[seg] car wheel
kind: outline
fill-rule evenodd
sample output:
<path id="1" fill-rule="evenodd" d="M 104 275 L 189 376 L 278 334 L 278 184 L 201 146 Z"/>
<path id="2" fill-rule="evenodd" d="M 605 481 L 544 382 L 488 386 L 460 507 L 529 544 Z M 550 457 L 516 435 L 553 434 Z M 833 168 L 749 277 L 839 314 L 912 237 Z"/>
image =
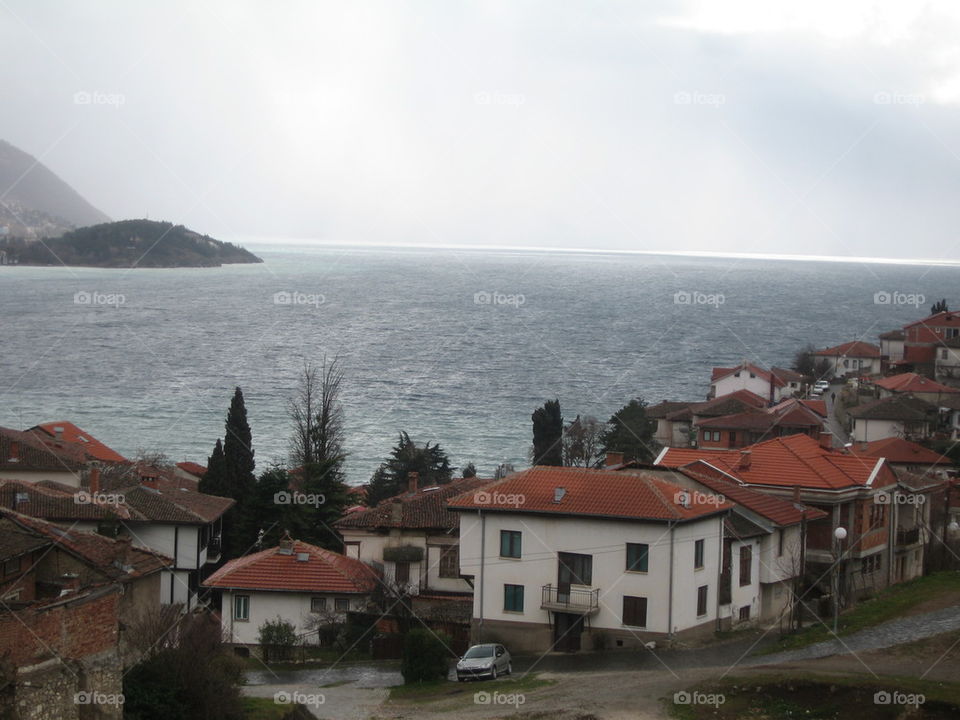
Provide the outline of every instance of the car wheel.
<path id="1" fill-rule="evenodd" d="M 507 675 L 512 675 L 512 663 L 508 662 L 506 672 Z"/>
<path id="2" fill-rule="evenodd" d="M 491 680 L 496 680 L 498 676 L 496 665 L 495 664 L 492 666 L 491 673 Z"/>

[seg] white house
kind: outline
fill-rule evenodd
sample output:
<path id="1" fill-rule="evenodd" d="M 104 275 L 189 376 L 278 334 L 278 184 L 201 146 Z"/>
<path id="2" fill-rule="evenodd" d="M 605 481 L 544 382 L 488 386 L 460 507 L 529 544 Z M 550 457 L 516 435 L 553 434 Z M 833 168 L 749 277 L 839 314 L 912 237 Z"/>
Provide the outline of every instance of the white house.
<path id="1" fill-rule="evenodd" d="M 644 642 L 713 632 L 718 626 L 724 520 L 734 506 L 720 499 L 694 493 L 660 478 L 585 468 L 538 466 L 510 476 L 485 488 L 483 494 L 467 493 L 451 500 L 449 506 L 460 513 L 461 571 L 474 581 L 472 636 L 473 642 L 506 642 L 515 651 L 639 646 Z M 752 585 L 745 594 L 758 595 L 752 564 L 750 574 Z"/>
<path id="2" fill-rule="evenodd" d="M 928 403 L 908 395 L 896 395 L 875 400 L 850 408 L 847 412 L 853 441 L 857 443 L 870 442 L 891 437 L 898 437 L 910 440 L 920 440 L 928 437 L 936 425 L 936 409 Z"/>
<path id="3" fill-rule="evenodd" d="M 883 333 L 879 336 L 880 344 L 881 363 L 884 370 L 891 365 L 899 364 L 903 359 L 905 334 L 901 328 Z"/>
<path id="4" fill-rule="evenodd" d="M 229 561 L 204 582 L 204 586 L 220 591 L 222 595 L 222 628 L 232 644 L 259 645 L 259 629 L 266 622 L 279 618 L 292 624 L 298 636 L 316 636 L 320 624 L 336 619 L 342 620 L 347 612 L 366 610 L 379 581 L 376 572 L 363 562 L 292 538 L 287 533 L 276 547 Z"/>
<path id="5" fill-rule="evenodd" d="M 832 377 L 858 376 L 879 374 L 881 370 L 881 350 L 878 346 L 862 341 L 852 341 L 835 346 L 815 351 L 813 355 L 820 360 L 827 360 L 830 364 Z"/>
<path id="6" fill-rule="evenodd" d="M 739 366 L 727 368 L 715 367 L 712 371 L 709 399 L 722 397 L 740 390 L 747 390 L 763 398 L 771 404 L 791 395 L 787 382 L 771 372 L 744 360 Z"/>
<path id="7" fill-rule="evenodd" d="M 44 440 L 48 438 L 46 434 L 35 430 L 19 431 L 7 428 L 0 428 L 0 480 L 11 479 L 29 482 L 54 482 L 66 486 L 77 488 L 81 487 L 81 481 L 87 470 L 88 457 L 81 449 L 69 444 L 58 447 L 46 444 Z"/>

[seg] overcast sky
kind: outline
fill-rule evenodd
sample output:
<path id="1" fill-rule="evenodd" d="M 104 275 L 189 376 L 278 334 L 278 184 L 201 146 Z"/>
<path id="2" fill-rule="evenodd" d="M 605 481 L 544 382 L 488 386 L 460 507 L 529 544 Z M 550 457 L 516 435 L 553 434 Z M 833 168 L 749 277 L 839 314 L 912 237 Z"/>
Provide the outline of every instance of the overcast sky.
<path id="1" fill-rule="evenodd" d="M 328 242 L 492 245 L 643 250 L 685 250 L 944 258 L 960 258 L 960 3 L 842 0 L 772 3 L 767 0 L 680 2 L 277 2 L 68 2 L 0 0 L 1 137 L 40 159 L 110 217 L 167 219 L 225 239 L 259 236 L 314 238 Z"/>

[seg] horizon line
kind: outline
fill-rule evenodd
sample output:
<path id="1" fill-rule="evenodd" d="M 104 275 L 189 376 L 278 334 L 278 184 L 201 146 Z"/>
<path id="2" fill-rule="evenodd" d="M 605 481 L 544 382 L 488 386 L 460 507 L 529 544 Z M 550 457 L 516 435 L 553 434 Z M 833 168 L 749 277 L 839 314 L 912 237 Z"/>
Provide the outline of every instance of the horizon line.
<path id="1" fill-rule="evenodd" d="M 807 262 L 860 263 L 899 265 L 920 265 L 954 267 L 960 266 L 960 260 L 829 255 L 811 255 L 780 253 L 765 253 L 687 250 L 645 250 L 590 248 L 578 248 L 466 244 L 416 243 L 349 242 L 300 237 L 277 238 L 260 236 L 246 236 L 246 242 L 262 243 L 270 245 L 282 244 L 359 249 L 453 250 L 502 252 L 599 255 L 632 255 L 729 259 L 772 260 Z"/>

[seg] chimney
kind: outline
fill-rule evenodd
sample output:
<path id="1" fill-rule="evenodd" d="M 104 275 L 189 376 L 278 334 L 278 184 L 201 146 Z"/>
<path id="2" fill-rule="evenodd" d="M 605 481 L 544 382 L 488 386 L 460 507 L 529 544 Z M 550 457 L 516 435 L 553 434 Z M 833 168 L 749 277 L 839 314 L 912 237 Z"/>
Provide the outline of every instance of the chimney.
<path id="1" fill-rule="evenodd" d="M 793 500 L 796 504 L 800 502 L 800 485 L 793 485 Z"/>
<path id="2" fill-rule="evenodd" d="M 832 450 L 832 433 L 825 431 L 820 433 L 819 438 L 819 443 L 820 447 L 826 450 Z"/>
<path id="3" fill-rule="evenodd" d="M 142 469 L 139 471 L 140 475 L 140 483 L 144 486 L 155 490 L 158 489 L 157 478 L 157 471 L 152 468 L 147 469 Z"/>
<path id="4" fill-rule="evenodd" d="M 416 471 L 409 471 L 408 474 L 408 491 L 412 493 L 418 489 L 419 481 L 419 473 Z"/>
<path id="5" fill-rule="evenodd" d="M 92 496 L 99 493 L 101 488 L 100 485 L 100 469 L 96 466 L 90 467 L 89 476 L 89 491 Z"/>
<path id="6" fill-rule="evenodd" d="M 390 515 L 392 523 L 400 524 L 402 523 L 403 509 L 402 504 L 399 498 L 393 498 L 390 508 Z"/>
<path id="7" fill-rule="evenodd" d="M 293 554 L 294 542 L 289 533 L 289 531 L 285 531 L 279 543 L 279 554 L 291 555 Z"/>
<path id="8" fill-rule="evenodd" d="M 608 466 L 622 465 L 624 461 L 624 452 L 609 451 L 609 449 L 606 453 L 605 465 Z"/>
<path id="9" fill-rule="evenodd" d="M 750 450 L 745 449 L 740 451 L 740 458 L 738 468 L 740 470 L 749 470 L 751 466 L 752 454 Z"/>

